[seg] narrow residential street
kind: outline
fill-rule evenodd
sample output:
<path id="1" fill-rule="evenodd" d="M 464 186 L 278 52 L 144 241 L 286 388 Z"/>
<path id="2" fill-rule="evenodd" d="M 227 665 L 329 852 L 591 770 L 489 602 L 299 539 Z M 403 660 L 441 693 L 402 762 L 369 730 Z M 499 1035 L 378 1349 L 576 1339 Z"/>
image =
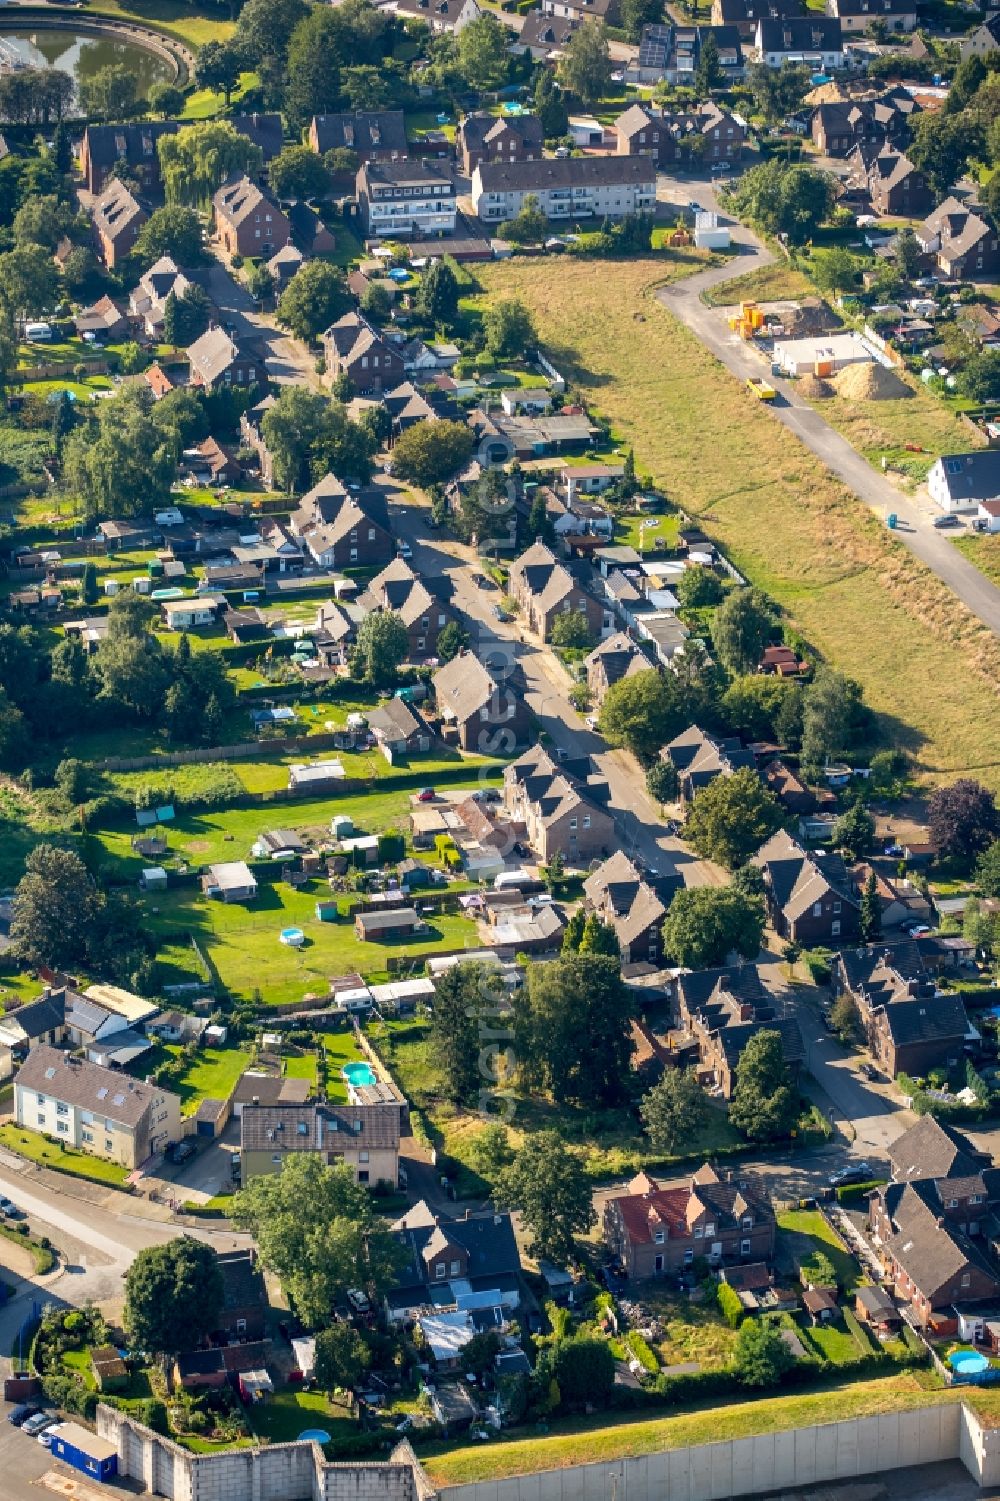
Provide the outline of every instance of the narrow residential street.
<path id="1" fill-rule="evenodd" d="M 266 364 L 269 377 L 276 384 L 294 384 L 318 387 L 314 356 L 297 340 L 287 333 L 277 328 L 268 316 L 261 313 L 246 288 L 219 261 L 214 261 L 200 279 L 211 299 L 222 313 L 224 322 L 239 336 L 262 339 L 266 347 Z"/>
<path id="2" fill-rule="evenodd" d="M 937 511 L 928 501 L 907 495 L 872 467 L 797 391 L 795 382 L 769 376 L 780 396 L 770 409 L 774 419 L 782 423 L 883 520 L 893 511 L 900 520 L 894 536 L 924 562 L 989 629 L 1000 636 L 1000 590 L 953 546 L 948 533 L 932 527 Z M 753 231 L 721 214 L 730 225 L 737 257 L 725 265 L 671 284 L 656 293 L 662 304 L 695 334 L 704 346 L 738 379 L 765 374 L 768 369 L 757 352 L 730 330 L 720 309 L 708 307 L 701 299 L 701 292 L 771 263 L 775 258 Z M 673 201 L 695 201 L 708 210 L 719 208 L 711 180 L 690 180 L 681 185 L 671 184 Z"/>

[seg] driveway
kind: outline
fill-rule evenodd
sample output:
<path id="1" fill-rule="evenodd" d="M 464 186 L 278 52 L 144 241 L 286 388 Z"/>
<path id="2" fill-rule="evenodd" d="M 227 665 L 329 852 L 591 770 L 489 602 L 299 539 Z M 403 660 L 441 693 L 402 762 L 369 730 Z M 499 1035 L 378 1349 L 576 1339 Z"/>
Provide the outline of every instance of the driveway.
<path id="1" fill-rule="evenodd" d="M 269 377 L 276 384 L 297 384 L 318 388 L 319 382 L 315 367 L 315 357 L 300 342 L 276 327 L 272 318 L 260 312 L 246 288 L 234 278 L 225 265 L 215 260 L 200 279 L 209 296 L 223 315 L 223 320 L 235 330 L 237 336 L 261 339 L 265 346 L 265 360 Z"/>
<path id="2" fill-rule="evenodd" d="M 989 629 L 1000 636 L 1000 590 L 952 545 L 947 534 L 932 527 L 936 509 L 927 501 L 905 495 L 876 470 L 798 394 L 795 383 L 770 376 L 780 398 L 769 409 L 773 417 L 796 435 L 853 493 L 883 519 L 892 511 L 900 520 L 894 536 L 930 568 Z M 684 323 L 732 374 L 741 380 L 765 372 L 760 355 L 729 329 L 722 310 L 710 308 L 701 301 L 701 292 L 772 262 L 775 258 L 749 228 L 729 219 L 737 260 L 662 288 L 656 295 L 665 307 Z M 698 201 L 703 207 L 719 209 L 712 182 L 703 180 L 665 184 L 661 178 L 661 194 L 675 202 Z"/>
<path id="3" fill-rule="evenodd" d="M 477 572 L 482 566 L 471 548 L 434 532 L 426 523 L 427 510 L 419 505 L 397 503 L 393 509 L 396 533 L 413 547 L 413 565 L 423 577 L 447 576 L 453 588 L 452 604 L 464 615 L 477 655 L 484 659 L 489 655 L 517 663 L 524 675 L 527 702 L 554 745 L 576 755 L 589 754 L 609 784 L 611 809 L 622 846 L 631 857 L 639 856 L 649 867 L 665 875 L 675 866 L 687 885 L 723 884 L 725 874 L 709 862 L 697 859 L 678 839 L 668 834 L 659 817 L 659 809 L 648 796 L 642 772 L 629 754 L 609 748 L 603 738 L 587 729 L 569 698 L 571 680 L 551 650 L 522 638 L 517 622 L 501 623 L 492 614 L 500 595 L 496 589 L 479 589 L 472 580 L 473 564 Z"/>

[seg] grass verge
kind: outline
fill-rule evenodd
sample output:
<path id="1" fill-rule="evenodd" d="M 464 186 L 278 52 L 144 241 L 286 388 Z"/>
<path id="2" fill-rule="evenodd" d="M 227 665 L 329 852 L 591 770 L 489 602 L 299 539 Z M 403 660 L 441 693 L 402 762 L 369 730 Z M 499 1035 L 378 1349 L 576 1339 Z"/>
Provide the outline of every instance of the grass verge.
<path id="1" fill-rule="evenodd" d="M 127 1168 L 91 1155 L 67 1149 L 63 1150 L 57 1143 L 48 1141 L 40 1134 L 8 1122 L 0 1128 L 0 1143 L 21 1156 L 41 1166 L 107 1186 L 123 1187 L 129 1172 Z"/>

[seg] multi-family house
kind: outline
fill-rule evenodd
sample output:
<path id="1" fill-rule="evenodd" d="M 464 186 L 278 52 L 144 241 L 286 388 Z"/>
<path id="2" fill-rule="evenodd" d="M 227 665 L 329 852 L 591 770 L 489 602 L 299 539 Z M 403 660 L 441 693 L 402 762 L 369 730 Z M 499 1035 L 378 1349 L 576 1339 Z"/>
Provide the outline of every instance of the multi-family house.
<path id="1" fill-rule="evenodd" d="M 345 375 L 358 395 L 379 395 L 400 385 L 405 377 L 404 364 L 401 356 L 360 312 L 353 311 L 346 314 L 327 329 L 322 339 L 328 381 L 332 382 Z"/>
<path id="2" fill-rule="evenodd" d="M 916 231 L 916 237 L 924 253 L 933 256 L 935 264 L 944 275 L 955 280 L 980 280 L 993 278 L 1000 269 L 1000 244 L 996 227 L 983 215 L 968 207 L 952 195 L 936 208 Z"/>
<path id="3" fill-rule="evenodd" d="M 113 177 L 93 203 L 91 209 L 91 221 L 97 256 L 109 270 L 120 266 L 133 250 L 141 230 L 149 217 L 148 210 L 121 180 Z"/>
<path id="4" fill-rule="evenodd" d="M 756 1262 L 772 1263 L 775 1249 L 776 1219 L 764 1181 L 749 1174 L 721 1176 L 708 1162 L 688 1179 L 673 1184 L 658 1182 L 642 1171 L 628 1186 L 628 1192 L 606 1200 L 603 1224 L 605 1245 L 628 1278 L 642 1280 L 683 1271 L 697 1259 L 706 1259 L 713 1265 Z"/>
<path id="5" fill-rule="evenodd" d="M 585 659 L 588 691 L 595 706 L 599 709 L 612 685 L 639 672 L 652 670 L 651 663 L 635 641 L 626 632 L 618 632 L 604 639 Z"/>
<path id="6" fill-rule="evenodd" d="M 933 203 L 933 195 L 925 174 L 903 153 L 884 142 L 881 148 L 871 161 L 868 168 L 867 187 L 873 211 L 879 215 L 915 218 L 926 213 Z"/>
<path id="7" fill-rule="evenodd" d="M 396 548 L 383 492 L 374 486 L 349 491 L 332 475 L 328 475 L 303 497 L 290 519 L 290 530 L 301 542 L 314 563 L 323 568 L 383 566 L 395 556 Z"/>
<path id="8" fill-rule="evenodd" d="M 844 34 L 870 31 L 876 23 L 888 32 L 907 33 L 914 31 L 917 23 L 917 9 L 915 0 L 826 0 L 826 15 L 840 20 Z"/>
<path id="9" fill-rule="evenodd" d="M 180 1098 L 167 1089 L 130 1078 L 119 1071 L 80 1058 L 46 1044 L 38 1044 L 29 1053 L 14 1079 L 14 1112 L 17 1125 L 50 1136 L 73 1150 L 94 1155 L 132 1170 L 182 1137 Z"/>
<path id="10" fill-rule="evenodd" d="M 328 1165 L 347 1166 L 360 1184 L 388 1183 L 395 1187 L 398 1181 L 398 1158 L 401 1120 L 399 1103 L 339 1105 L 307 1103 L 299 1105 L 244 1106 L 240 1117 L 242 1178 L 245 1185 L 254 1178 L 279 1172 L 290 1153 L 315 1153 Z"/>
<path id="11" fill-rule="evenodd" d="M 368 236 L 411 237 L 423 239 L 454 233 L 457 214 L 457 191 L 453 176 L 446 166 L 427 161 L 364 162 L 357 175 L 356 188 L 363 223 Z"/>
<path id="12" fill-rule="evenodd" d="M 254 112 L 246 114 L 237 114 L 230 117 L 230 123 L 237 133 L 249 140 L 261 150 L 263 162 L 265 168 L 281 151 L 284 144 L 284 130 L 280 112 Z"/>
<path id="13" fill-rule="evenodd" d="M 309 127 L 308 139 L 312 149 L 321 155 L 336 149 L 351 151 L 361 162 L 391 162 L 405 159 L 409 155 L 403 110 L 359 111 L 314 116 Z"/>
<path id="14" fill-rule="evenodd" d="M 129 124 L 88 124 L 83 135 L 80 156 L 82 174 L 87 191 L 95 197 L 100 194 L 113 174 L 120 170 L 122 176 L 138 183 L 144 192 L 154 193 L 160 188 L 161 177 L 157 143 L 163 136 L 176 133 L 179 122 L 170 121 Z"/>
<path id="15" fill-rule="evenodd" d="M 542 746 L 536 744 L 505 768 L 503 802 L 508 818 L 524 826 L 527 840 L 543 864 L 558 852 L 572 865 L 586 863 L 609 850 L 616 842 L 614 820 L 597 798 L 607 801 L 607 783 L 592 780 L 589 758 L 556 762 Z"/>
<path id="16" fill-rule="evenodd" d="M 714 26 L 731 26 L 736 28 L 741 39 L 752 42 L 755 36 L 758 22 L 763 19 L 784 19 L 802 17 L 805 13 L 804 0 L 713 0 L 710 17 Z"/>
<path id="17" fill-rule="evenodd" d="M 877 944 L 840 951 L 832 965 L 831 988 L 834 996 L 848 995 L 856 1005 L 871 1053 L 891 1079 L 902 1073 L 915 1077 L 924 1076 L 928 1070 L 961 1058 L 971 1027 L 960 995 L 940 990 L 932 973 L 927 970 L 916 943 L 905 942 L 893 945 Z"/>
<path id="18" fill-rule="evenodd" d="M 291 227 L 287 216 L 259 185 L 246 176 L 240 176 L 224 184 L 213 196 L 214 231 L 227 255 L 269 259 L 290 241 Z"/>
<path id="19" fill-rule="evenodd" d="M 674 1007 L 676 1025 L 692 1038 L 698 1049 L 700 1068 L 726 1100 L 732 1097 L 741 1055 L 750 1039 L 761 1031 L 775 1031 L 780 1036 L 784 1061 L 794 1078 L 805 1055 L 802 1033 L 794 1016 L 784 1014 L 783 1004 L 765 987 L 757 965 L 746 963 L 708 970 L 694 971 L 679 975 L 675 984 Z"/>
<path id="20" fill-rule="evenodd" d="M 662 928 L 668 907 L 659 893 L 642 874 L 624 852 L 619 849 L 598 867 L 584 880 L 584 895 L 588 906 L 615 929 L 623 964 L 660 964 L 663 956 Z M 680 882 L 675 873 L 672 885 Z"/>
<path id="21" fill-rule="evenodd" d="M 258 387 L 265 390 L 268 380 L 263 341 L 256 339 L 236 338 L 220 325 L 210 328 L 189 346 L 187 353 L 190 369 L 190 385 L 210 390 L 220 386 Z"/>
<path id="22" fill-rule="evenodd" d="M 140 320 L 145 333 L 151 338 L 162 340 L 165 307 L 170 294 L 179 300 L 194 285 L 194 278 L 178 266 L 171 256 L 162 256 L 142 276 L 129 295 L 129 313 L 135 319 Z"/>
<path id="23" fill-rule="evenodd" d="M 456 148 L 464 175 L 470 177 L 480 162 L 516 162 L 541 158 L 543 151 L 543 133 L 540 118 L 531 112 L 516 116 L 496 116 L 483 111 L 465 115 L 459 126 L 456 137 Z"/>
<path id="24" fill-rule="evenodd" d="M 407 660 L 415 662 L 436 656 L 438 635 L 454 618 L 450 609 L 427 585 L 402 558 L 397 557 L 372 579 L 357 601 L 358 607 L 365 612 L 376 611 L 393 612 L 402 621 L 407 633 Z M 443 587 L 438 580 L 438 590 Z"/>
<path id="25" fill-rule="evenodd" d="M 843 69 L 845 59 L 841 21 L 835 17 L 812 15 L 807 17 L 778 19 L 764 18 L 758 22 L 755 38 L 755 48 L 760 62 L 769 67 L 780 67 L 784 62 L 805 63 L 825 71 Z"/>
<path id="26" fill-rule="evenodd" d="M 528 740 L 533 720 L 522 694 L 515 690 L 515 683 L 521 679 L 510 670 L 515 664 L 499 660 L 495 667 L 472 650 L 464 649 L 435 672 L 432 681 L 437 710 L 442 722 L 442 733 L 447 740 L 450 729 L 462 750 L 483 755 L 509 755 Z"/>
<path id="27" fill-rule="evenodd" d="M 402 1264 L 383 1300 L 390 1323 L 408 1322 L 429 1311 L 443 1311 L 450 1307 L 500 1306 L 512 1315 L 522 1302 L 521 1263 L 510 1214 L 504 1212 L 470 1213 L 458 1218 L 434 1212 L 422 1199 L 392 1224 L 391 1229 L 402 1250 Z"/>
<path id="28" fill-rule="evenodd" d="M 719 776 L 731 776 L 738 770 L 756 767 L 753 751 L 744 747 L 738 738 L 713 736 L 694 725 L 682 732 L 660 750 L 660 759 L 672 765 L 676 769 L 682 799 L 687 803 Z"/>
<path id="29" fill-rule="evenodd" d="M 738 26 L 728 24 L 711 26 L 679 25 L 671 21 L 646 25 L 642 31 L 638 57 L 626 64 L 624 72 L 627 82 L 649 85 L 659 83 L 690 87 L 694 85 L 702 48 L 710 34 L 715 42 L 724 89 L 740 81 L 744 72 L 743 43 Z"/>
<path id="30" fill-rule="evenodd" d="M 569 570 L 543 542 L 536 542 L 510 565 L 508 587 L 528 628 L 544 640 L 548 640 L 558 615 L 573 611 L 582 614 L 592 637 L 598 637 L 611 628 L 612 618 L 609 611 L 576 581 Z"/>
<path id="31" fill-rule="evenodd" d="M 414 19 L 422 21 L 435 33 L 451 32 L 458 33 L 483 13 L 476 0 L 378 0 L 377 9 L 388 11 L 405 19 Z"/>
<path id="32" fill-rule="evenodd" d="M 836 854 L 807 851 L 789 834 L 781 829 L 752 858 L 764 877 L 765 894 L 772 923 L 782 938 L 811 947 L 822 944 L 836 946 L 855 939 L 858 933 L 860 900 L 842 858 Z"/>
<path id="33" fill-rule="evenodd" d="M 579 29 L 581 23 L 578 19 L 554 18 L 545 14 L 539 6 L 526 12 L 521 30 L 512 37 L 511 50 L 525 54 L 538 61 L 558 58 L 568 45 L 575 31 Z"/>
<path id="34" fill-rule="evenodd" d="M 587 21 L 596 21 L 615 26 L 620 25 L 620 7 L 619 0 L 541 0 L 542 12 L 552 18 L 574 20 L 581 24 Z"/>
<path id="35" fill-rule="evenodd" d="M 614 219 L 654 210 L 656 195 L 656 164 L 646 157 L 609 155 L 479 163 L 472 177 L 472 200 L 475 213 L 482 222 L 491 223 L 515 218 L 528 196 L 537 197 L 541 211 L 550 219 L 598 216 Z"/>

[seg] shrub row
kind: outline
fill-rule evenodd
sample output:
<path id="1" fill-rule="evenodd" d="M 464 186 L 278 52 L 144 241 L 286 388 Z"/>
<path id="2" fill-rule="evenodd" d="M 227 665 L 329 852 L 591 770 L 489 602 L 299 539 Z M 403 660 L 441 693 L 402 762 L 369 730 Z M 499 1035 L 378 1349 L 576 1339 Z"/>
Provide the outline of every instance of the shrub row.
<path id="1" fill-rule="evenodd" d="M 867 1194 L 884 1185 L 887 1180 L 881 1178 L 843 1186 L 836 1189 L 836 1197 L 838 1202 L 842 1204 L 857 1202 Z"/>
<path id="2" fill-rule="evenodd" d="M 743 1321 L 746 1311 L 738 1295 L 727 1282 L 721 1281 L 717 1284 L 716 1296 L 720 1311 L 729 1327 L 736 1330 Z"/>
<path id="3" fill-rule="evenodd" d="M 626 1344 L 630 1352 L 648 1374 L 656 1376 L 659 1371 L 659 1362 L 655 1354 L 642 1334 L 637 1330 L 629 1330 L 625 1337 Z"/>

